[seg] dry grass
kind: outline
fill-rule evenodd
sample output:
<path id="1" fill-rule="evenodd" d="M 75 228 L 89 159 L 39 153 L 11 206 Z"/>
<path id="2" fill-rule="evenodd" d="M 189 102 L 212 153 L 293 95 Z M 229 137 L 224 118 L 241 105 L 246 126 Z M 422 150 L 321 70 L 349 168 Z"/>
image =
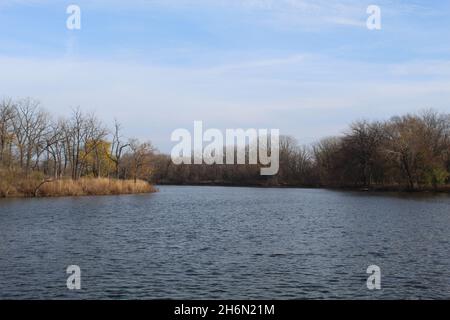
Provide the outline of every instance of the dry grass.
<path id="1" fill-rule="evenodd" d="M 153 186 L 146 182 L 139 180 L 135 182 L 131 180 L 119 180 L 103 178 L 84 178 L 77 180 L 60 180 L 48 182 L 41 186 L 38 192 L 38 196 L 50 197 L 55 196 L 73 196 L 96 195 L 108 195 L 131 194 L 138 194 L 155 192 L 156 191 Z"/>
<path id="2" fill-rule="evenodd" d="M 42 184 L 43 179 L 39 177 L 34 177 L 25 179 L 19 177 L 13 178 L 0 175 L 0 197 L 32 197 L 36 196 L 41 197 L 79 196 L 96 195 L 109 195 L 134 194 L 151 193 L 157 190 L 149 183 L 138 179 L 136 183 L 132 180 L 120 180 L 104 178 L 82 178 L 78 180 L 64 179 L 46 182 Z"/>

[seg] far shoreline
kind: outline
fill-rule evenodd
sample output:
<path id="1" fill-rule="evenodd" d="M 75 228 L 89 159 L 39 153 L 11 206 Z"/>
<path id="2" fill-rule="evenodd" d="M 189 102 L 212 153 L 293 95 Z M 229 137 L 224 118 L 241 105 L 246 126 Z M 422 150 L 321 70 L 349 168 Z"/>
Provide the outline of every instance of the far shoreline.
<path id="1" fill-rule="evenodd" d="M 157 186 L 180 186 L 203 187 L 215 187 L 246 188 L 276 189 L 303 189 L 324 190 L 350 192 L 373 193 L 390 193 L 413 194 L 450 194 L 450 185 L 440 186 L 436 189 L 432 187 L 426 188 L 408 189 L 407 187 L 395 186 L 382 186 L 362 187 L 336 186 L 307 186 L 285 185 L 277 185 L 249 184 L 237 184 L 201 182 L 197 183 L 169 183 L 159 182 L 154 184 Z"/>
<path id="2" fill-rule="evenodd" d="M 384 193 L 404 195 L 450 195 L 450 186 L 447 185 L 436 188 L 418 188 L 413 190 L 400 186 L 382 186 L 362 187 L 336 186 L 305 186 L 266 184 L 257 183 L 251 184 L 235 184 L 215 182 L 183 183 L 170 183 L 158 182 L 153 184 L 142 180 L 124 180 L 109 178 L 82 178 L 78 180 L 66 179 L 54 180 L 43 183 L 33 192 L 29 191 L 18 193 L 13 193 L 8 195 L 0 194 L 0 199 L 33 199 L 54 198 L 77 197 L 98 197 L 113 196 L 136 195 L 146 195 L 159 192 L 158 186 L 199 187 L 216 187 L 239 188 L 278 189 L 295 189 L 326 190 L 340 192 L 355 192 L 363 194 L 380 194 Z"/>

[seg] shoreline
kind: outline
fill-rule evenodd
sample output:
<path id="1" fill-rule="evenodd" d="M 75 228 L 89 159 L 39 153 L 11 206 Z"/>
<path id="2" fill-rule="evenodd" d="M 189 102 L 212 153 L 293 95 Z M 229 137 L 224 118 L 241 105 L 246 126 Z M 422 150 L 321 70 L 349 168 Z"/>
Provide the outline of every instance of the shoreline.
<path id="1" fill-rule="evenodd" d="M 2 189 L 0 193 L 0 199 L 16 199 L 39 198 L 81 197 L 88 196 L 109 196 L 118 195 L 149 194 L 159 192 L 153 185 L 148 182 L 141 180 L 125 180 L 105 178 L 81 178 L 77 180 L 69 179 L 47 180 L 20 179 L 14 184 L 10 184 Z"/>
<path id="2" fill-rule="evenodd" d="M 236 184 L 200 182 L 201 183 L 168 183 L 158 182 L 154 185 L 165 186 L 177 186 L 206 187 L 227 187 L 234 188 L 232 187 L 271 189 L 310 189 L 325 190 L 342 191 L 368 193 L 378 193 L 378 192 L 410 194 L 422 193 L 435 194 L 450 194 L 450 185 L 442 186 L 436 189 L 431 187 L 429 188 L 420 188 L 411 190 L 406 187 L 396 186 L 375 186 L 370 188 L 364 187 L 347 187 L 325 186 L 318 186 L 306 185 L 302 186 L 290 185 L 275 185 L 251 184 Z"/>
<path id="3" fill-rule="evenodd" d="M 424 188 L 411 190 L 405 187 L 393 186 L 375 186 L 370 188 L 358 187 L 309 186 L 283 185 L 245 184 L 213 183 L 209 182 L 191 183 L 166 183 L 160 182 L 152 184 L 142 180 L 137 180 L 136 183 L 132 180 L 126 180 L 103 178 L 82 178 L 78 180 L 64 179 L 50 181 L 44 184 L 42 190 L 39 190 L 37 194 L 17 193 L 6 195 L 0 193 L 0 199 L 21 199 L 44 198 L 83 197 L 93 197 L 150 194 L 159 192 L 158 186 L 200 187 L 252 188 L 269 189 L 301 189 L 324 190 L 347 192 L 372 193 L 394 193 L 407 195 L 418 194 L 450 194 L 450 186 L 446 185 L 438 188 Z M 69 183 L 69 189 L 66 188 Z"/>
<path id="4" fill-rule="evenodd" d="M 134 193 L 111 194 L 98 194 L 94 195 L 90 194 L 78 195 L 55 195 L 31 197 L 32 196 L 12 196 L 4 197 L 0 196 L 0 201 L 5 200 L 18 200 L 39 199 L 53 199 L 74 198 L 79 198 L 100 197 L 105 197 L 126 196 L 131 196 L 148 195 L 153 194 L 159 192 L 159 190 L 155 188 L 155 191 L 148 192 Z"/>

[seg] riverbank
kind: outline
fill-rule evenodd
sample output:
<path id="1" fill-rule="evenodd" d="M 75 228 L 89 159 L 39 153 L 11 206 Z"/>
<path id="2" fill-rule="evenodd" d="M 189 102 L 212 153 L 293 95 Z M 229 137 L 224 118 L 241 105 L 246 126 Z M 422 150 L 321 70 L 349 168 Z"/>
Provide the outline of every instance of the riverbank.
<path id="1" fill-rule="evenodd" d="M 234 183 L 220 182 L 206 181 L 194 183 L 170 183 L 162 181 L 158 181 L 157 185 L 176 186 L 200 186 L 223 187 L 240 187 L 263 188 L 290 189 L 323 189 L 347 191 L 372 192 L 390 192 L 413 193 L 450 193 L 450 185 L 441 185 L 436 187 L 430 186 L 422 186 L 411 189 L 404 185 L 372 185 L 371 187 L 351 186 L 337 186 L 315 185 L 301 185 L 289 184 L 263 183 Z"/>
<path id="2" fill-rule="evenodd" d="M 0 181 L 0 198 L 41 197 L 87 196 L 117 195 L 126 194 L 137 194 L 152 193 L 157 191 L 154 186 L 145 181 L 139 180 L 123 180 L 103 178 L 83 178 L 76 180 L 69 179 L 47 180 L 39 180 L 38 179 L 17 179 L 11 182 L 7 183 Z"/>

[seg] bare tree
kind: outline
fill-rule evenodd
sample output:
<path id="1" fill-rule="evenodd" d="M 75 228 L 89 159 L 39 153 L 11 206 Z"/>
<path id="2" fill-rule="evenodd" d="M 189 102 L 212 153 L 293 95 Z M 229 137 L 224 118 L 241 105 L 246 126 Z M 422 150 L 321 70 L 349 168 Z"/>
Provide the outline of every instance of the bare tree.
<path id="1" fill-rule="evenodd" d="M 380 147 L 384 138 L 381 124 L 377 123 L 370 123 L 365 121 L 354 122 L 350 127 L 350 132 L 343 137 L 342 152 L 345 163 L 342 165 L 347 167 L 347 171 L 352 173 L 356 183 L 368 187 L 372 185 L 376 168 Z"/>
<path id="2" fill-rule="evenodd" d="M 31 169 L 31 165 L 33 158 L 38 162 L 39 158 L 43 149 L 42 139 L 46 130 L 48 129 L 49 119 L 48 114 L 40 109 L 40 104 L 38 101 L 28 98 L 19 101 L 15 106 L 15 115 L 13 123 L 14 133 L 19 154 L 19 161 L 20 165 L 25 171 L 26 175 L 28 175 Z"/>
<path id="3" fill-rule="evenodd" d="M 130 139 L 129 143 L 131 154 L 130 153 L 132 175 L 136 184 L 138 177 L 145 175 L 145 173 L 150 174 L 150 159 L 154 151 L 153 145 L 149 142 L 142 143 L 135 139 Z"/>
<path id="4" fill-rule="evenodd" d="M 64 139 L 64 120 L 60 120 L 51 124 L 51 130 L 47 134 L 45 139 L 46 143 L 45 149 L 47 153 L 47 160 L 48 172 L 50 169 L 50 162 L 52 162 L 51 166 L 52 166 L 53 175 L 54 179 L 58 179 L 62 177 L 63 173 L 63 164 L 65 160 L 65 155 L 64 148 L 65 150 Z"/>
<path id="5" fill-rule="evenodd" d="M 121 160 L 124 152 L 126 148 L 130 147 L 130 143 L 124 143 L 122 140 L 121 131 L 121 127 L 120 123 L 116 120 L 115 119 L 113 138 L 111 146 L 111 151 L 109 156 L 111 161 L 114 163 L 115 169 L 115 177 L 119 179 L 119 169 L 121 164 Z"/>
<path id="6" fill-rule="evenodd" d="M 9 99 L 5 99 L 0 102 L 0 165 L 10 165 L 12 161 L 12 145 L 14 136 L 13 125 L 14 118 L 15 116 L 13 99 Z"/>
<path id="7" fill-rule="evenodd" d="M 64 128 L 64 139 L 66 144 L 67 152 L 72 172 L 72 179 L 76 180 L 80 178 L 86 165 L 86 160 L 87 158 L 107 136 L 107 130 L 99 120 L 93 115 L 84 115 L 78 107 L 73 112 L 72 116 L 68 123 Z"/>

